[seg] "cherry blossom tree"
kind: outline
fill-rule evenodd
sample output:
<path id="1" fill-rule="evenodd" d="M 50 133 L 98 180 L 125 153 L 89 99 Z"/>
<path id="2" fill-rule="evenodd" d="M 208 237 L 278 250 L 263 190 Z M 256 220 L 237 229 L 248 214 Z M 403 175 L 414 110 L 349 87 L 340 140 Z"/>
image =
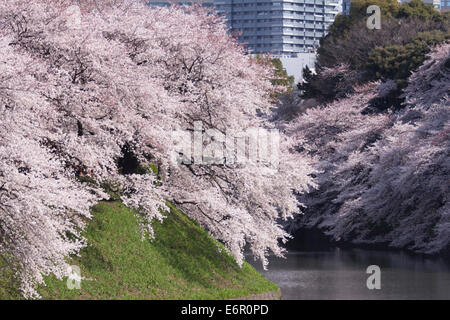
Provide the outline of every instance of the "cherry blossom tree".
<path id="1" fill-rule="evenodd" d="M 404 90 L 405 102 L 402 110 L 395 112 L 371 113 L 364 112 L 372 99 L 382 97 L 392 86 L 388 83 L 372 84 L 356 89 L 356 93 L 321 108 L 311 109 L 288 125 L 289 134 L 297 140 L 298 150 L 315 156 L 320 173 L 317 179 L 319 186 L 318 191 L 302 196 L 300 200 L 309 207 L 304 214 L 289 226 L 294 229 L 301 227 L 318 227 L 336 241 L 342 240 L 362 244 L 378 243 L 430 254 L 448 251 L 450 242 L 449 205 L 449 121 L 449 43 L 438 47 L 431 53 L 427 62 L 409 78 L 409 86 Z"/>
<path id="2" fill-rule="evenodd" d="M 348 202 L 341 210 L 342 214 L 353 223 L 354 241 L 364 243 L 388 242 L 391 246 L 410 249 L 417 252 L 430 253 L 437 253 L 450 250 L 450 209 L 449 204 L 450 178 L 450 156 L 449 85 L 450 73 L 448 62 L 450 58 L 450 44 L 438 46 L 432 53 L 427 62 L 409 78 L 409 87 L 405 90 L 406 102 L 405 110 L 395 115 L 393 123 L 383 133 L 379 141 L 374 144 L 370 151 L 377 156 L 369 165 L 370 175 L 366 181 L 360 197 Z M 338 223 L 337 232 L 344 235 L 352 231 Z"/>
<path id="3" fill-rule="evenodd" d="M 271 251 L 277 255 L 284 254 L 279 242 L 290 237 L 277 219 L 286 219 L 299 210 L 296 197 L 314 185 L 309 173 L 313 171 L 309 158 L 293 151 L 291 139 L 281 133 L 275 156 L 279 161 L 276 168 L 265 162 L 189 163 L 174 163 L 171 159 L 173 148 L 172 132 L 179 130 L 195 130 L 195 122 L 202 125 L 202 135 L 211 130 L 245 132 L 253 128 L 276 129 L 267 116 L 271 110 L 271 71 L 246 55 L 246 51 L 228 33 L 223 19 L 200 7 L 182 8 L 178 7 L 152 8 L 135 1 L 34 1 L 12 0 L 0 2 L 0 143 L 0 254 L 12 264 L 18 265 L 17 272 L 24 297 L 39 297 L 34 286 L 43 282 L 43 276 L 53 273 L 60 278 L 67 274 L 67 259 L 86 245 L 81 232 L 91 217 L 89 210 L 97 201 L 115 196 L 145 217 L 142 233 L 152 235 L 151 223 L 153 219 L 163 220 L 167 200 L 176 204 L 214 236 L 225 243 L 238 262 L 242 263 L 244 246 L 248 244 L 254 256 L 267 265 L 266 255 Z M 203 141 L 204 149 L 213 141 Z"/>
<path id="4" fill-rule="evenodd" d="M 345 191 L 349 194 L 357 195 L 360 190 L 359 181 L 363 181 L 368 173 L 368 160 L 357 162 L 351 160 L 352 156 L 364 151 L 376 140 L 390 122 L 389 114 L 374 114 L 366 115 L 362 113 L 370 100 L 377 96 L 378 83 L 371 83 L 353 89 L 354 93 L 345 98 L 336 101 L 328 105 L 309 109 L 294 120 L 285 124 L 287 133 L 296 143 L 296 149 L 299 153 L 311 155 L 315 160 L 314 166 L 319 172 L 317 176 L 318 189 L 310 193 L 300 196 L 300 201 L 307 205 L 304 215 L 295 218 L 296 223 L 290 223 L 288 229 L 293 231 L 300 226 L 305 227 L 317 227 L 323 230 L 333 229 L 339 218 L 339 209 L 345 200 L 338 201 L 337 197 Z"/>

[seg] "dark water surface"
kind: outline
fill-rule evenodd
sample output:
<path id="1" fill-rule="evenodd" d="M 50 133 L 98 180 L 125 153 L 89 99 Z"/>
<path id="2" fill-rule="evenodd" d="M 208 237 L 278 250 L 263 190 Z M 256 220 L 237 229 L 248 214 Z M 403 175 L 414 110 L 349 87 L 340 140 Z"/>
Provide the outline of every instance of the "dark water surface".
<path id="1" fill-rule="evenodd" d="M 283 299 L 446 299 L 450 299 L 450 262 L 441 258 L 433 259 L 402 252 L 382 250 L 348 249 L 335 248 L 329 251 L 303 251 L 289 252 L 284 259 L 270 257 L 267 271 L 262 270 L 260 262 L 252 262 L 250 256 L 247 260 L 269 279 L 278 285 L 281 289 Z M 378 265 L 381 270 L 381 289 L 368 290 L 366 283 L 369 276 L 366 272 L 369 265 Z"/>

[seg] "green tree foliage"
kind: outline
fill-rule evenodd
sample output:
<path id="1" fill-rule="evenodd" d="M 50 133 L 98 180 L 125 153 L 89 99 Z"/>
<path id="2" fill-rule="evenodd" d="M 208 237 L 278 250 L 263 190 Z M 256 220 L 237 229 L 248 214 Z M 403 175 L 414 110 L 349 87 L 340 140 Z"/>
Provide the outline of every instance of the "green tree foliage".
<path id="1" fill-rule="evenodd" d="M 313 85 L 314 83 L 314 74 L 309 67 L 308 68 L 307 64 L 303 70 L 303 80 L 297 84 L 297 87 L 303 95 L 304 98 L 310 98 L 316 96 L 318 92 Z"/>
<path id="2" fill-rule="evenodd" d="M 351 6 L 350 10 L 349 15 L 338 15 L 333 24 L 329 28 L 328 38 L 344 38 L 348 33 L 352 26 L 363 20 L 367 17 L 367 8 L 371 5 L 376 5 L 380 7 L 382 18 L 391 18 L 397 15 L 400 5 L 397 0 L 356 0 L 351 2 Z"/>
<path id="3" fill-rule="evenodd" d="M 423 63 L 426 55 L 432 47 L 439 43 L 449 40 L 449 13 L 440 13 L 430 5 L 424 3 L 420 0 L 414 0 L 400 5 L 396 0 L 356 0 L 351 3 L 350 13 L 347 17 L 339 15 L 329 30 L 329 34 L 322 39 L 318 52 L 316 67 L 318 74 L 303 87 L 303 97 L 307 98 L 321 94 L 320 98 L 331 101 L 339 96 L 334 94 L 324 95 L 316 89 L 325 82 L 326 77 L 321 70 L 347 65 L 350 71 L 356 73 L 346 79 L 350 78 L 354 80 L 354 85 L 363 83 L 368 81 L 393 79 L 397 84 L 399 89 L 396 94 L 400 94 L 411 72 Z M 381 10 L 381 29 L 370 30 L 366 27 L 367 9 L 368 5 L 378 5 Z M 334 90 L 336 94 L 343 93 L 339 90 Z M 349 88 L 348 84 L 340 88 Z"/>
<path id="4" fill-rule="evenodd" d="M 403 4 L 399 4 L 398 0 L 356 0 L 351 2 L 351 6 L 349 15 L 338 15 L 333 23 L 330 27 L 327 37 L 344 38 L 350 29 L 359 22 L 367 18 L 367 8 L 371 5 L 377 5 L 380 9 L 382 19 L 397 19 L 416 18 L 428 21 L 432 20 L 439 21 L 442 19 L 442 15 L 438 12 L 430 5 L 424 3 L 420 0 L 412 0 Z"/>
<path id="5" fill-rule="evenodd" d="M 279 58 L 275 58 L 270 60 L 275 70 L 274 73 L 274 77 L 271 81 L 273 85 L 285 87 L 289 92 L 293 89 L 294 81 L 294 76 L 289 76 L 286 71 L 283 67 L 281 60 Z"/>
<path id="6" fill-rule="evenodd" d="M 412 0 L 409 2 L 407 2 L 400 6 L 398 10 L 395 15 L 396 18 L 410 18 L 408 17 L 418 18 L 426 20 L 440 20 L 441 16 L 438 11 L 434 9 L 432 5 L 425 4 L 420 0 Z"/>
<path id="7" fill-rule="evenodd" d="M 304 82 L 298 85 L 298 87 L 301 92 L 302 98 L 306 99 L 311 98 L 319 98 L 318 101 L 329 101 L 338 98 L 343 98 L 348 94 L 353 92 L 353 85 L 356 81 L 357 73 L 350 69 L 347 64 L 342 64 L 333 68 L 326 68 L 322 69 L 319 75 L 314 74 L 307 68 L 304 69 Z"/>
<path id="8" fill-rule="evenodd" d="M 284 68 L 280 59 L 278 58 L 271 58 L 270 56 L 257 54 L 255 58 L 256 63 L 263 65 L 266 69 L 271 69 L 271 74 L 270 81 L 274 87 L 274 90 L 271 94 L 272 98 L 277 99 L 279 98 L 281 94 L 287 93 L 291 92 L 294 86 L 294 76 L 289 76 Z"/>
<path id="9" fill-rule="evenodd" d="M 366 67 L 366 70 L 370 72 L 375 79 L 380 78 L 385 78 L 394 79 L 400 87 L 406 86 L 406 79 L 410 76 L 411 72 L 417 69 L 425 60 L 426 54 L 430 52 L 430 48 L 449 39 L 450 39 L 450 34 L 441 32 L 437 30 L 418 34 L 412 41 L 404 45 L 390 45 L 383 47 L 377 47 L 371 51 Z"/>

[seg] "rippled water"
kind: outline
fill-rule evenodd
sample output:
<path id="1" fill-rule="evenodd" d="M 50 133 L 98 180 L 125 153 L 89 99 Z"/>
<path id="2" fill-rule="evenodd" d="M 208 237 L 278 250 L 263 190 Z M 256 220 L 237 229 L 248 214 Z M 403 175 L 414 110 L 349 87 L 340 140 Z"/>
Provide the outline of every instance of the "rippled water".
<path id="1" fill-rule="evenodd" d="M 274 282 L 280 287 L 284 299 L 450 299 L 450 262 L 440 259 L 432 259 L 406 253 L 380 250 L 346 249 L 336 248 L 330 251 L 300 252 L 289 252 L 286 259 L 271 257 L 268 271 L 263 271 L 259 262 L 250 262 L 270 280 Z M 371 276 L 365 272 L 369 265 L 378 265 L 381 270 L 381 289 L 369 290 L 366 285 L 367 278 Z"/>

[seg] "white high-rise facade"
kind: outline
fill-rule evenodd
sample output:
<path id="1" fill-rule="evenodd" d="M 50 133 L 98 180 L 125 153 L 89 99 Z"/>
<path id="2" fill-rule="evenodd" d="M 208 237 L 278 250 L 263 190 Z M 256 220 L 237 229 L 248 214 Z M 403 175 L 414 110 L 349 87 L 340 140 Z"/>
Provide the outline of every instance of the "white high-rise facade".
<path id="1" fill-rule="evenodd" d="M 213 0 L 216 10 L 226 15 L 228 23 L 233 30 L 243 32 L 239 39 L 246 44 L 253 53 L 265 53 L 269 52 L 281 56 L 293 56 L 303 52 L 311 52 L 319 45 L 319 41 L 327 32 L 328 27 L 332 24 L 336 16 L 342 10 L 337 0 L 278 0 L 273 1 L 265 0 Z"/>

